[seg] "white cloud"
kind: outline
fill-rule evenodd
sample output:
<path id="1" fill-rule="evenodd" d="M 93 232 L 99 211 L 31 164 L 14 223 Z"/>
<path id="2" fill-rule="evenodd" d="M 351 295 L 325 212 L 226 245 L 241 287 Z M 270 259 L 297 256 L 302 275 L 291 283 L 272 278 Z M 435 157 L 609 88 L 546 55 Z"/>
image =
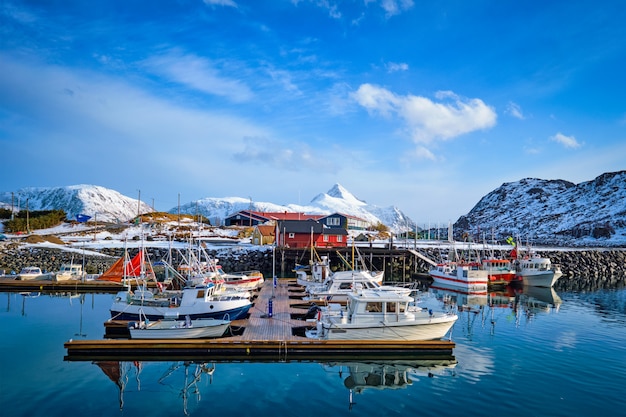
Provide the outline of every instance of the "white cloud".
<path id="1" fill-rule="evenodd" d="M 476 130 L 487 129 L 495 125 L 497 116 L 494 110 L 479 99 L 470 99 L 462 98 L 450 91 L 441 91 L 436 93 L 437 102 L 425 97 L 410 95 L 403 96 L 395 94 L 384 88 L 369 84 L 363 84 L 352 96 L 358 104 L 365 108 L 371 113 L 378 113 L 386 117 L 390 117 L 395 114 L 403 120 L 414 142 L 421 144 L 427 144 L 436 140 L 447 140 Z"/>
<path id="2" fill-rule="evenodd" d="M 391 16 L 396 15 L 413 7 L 414 3 L 413 0 L 380 0 L 380 6 L 385 10 L 387 18 Z M 367 2 L 371 0 L 366 0 Z"/>
<path id="3" fill-rule="evenodd" d="M 505 112 L 510 115 L 521 120 L 522 120 L 526 119 L 519 105 L 513 102 L 509 102 L 507 105 Z"/>
<path id="4" fill-rule="evenodd" d="M 243 102 L 248 101 L 254 96 L 248 86 L 238 80 L 223 76 L 218 71 L 210 60 L 191 54 L 183 54 L 176 51 L 171 51 L 162 55 L 149 58 L 143 62 L 146 68 L 153 73 L 165 77 L 171 81 L 181 84 L 193 89 L 209 94 L 225 97 L 235 102 Z"/>
<path id="5" fill-rule="evenodd" d="M 398 71 L 407 71 L 409 68 L 408 64 L 404 63 L 396 63 L 390 62 L 386 64 L 387 71 L 390 73 Z"/>
<path id="6" fill-rule="evenodd" d="M 415 156 L 419 159 L 426 159 L 433 160 L 433 162 L 436 158 L 434 154 L 429 150 L 426 148 L 422 146 L 418 146 L 415 150 Z"/>
<path id="7" fill-rule="evenodd" d="M 233 7 L 238 7 L 236 3 L 232 0 L 203 0 L 205 4 L 210 5 L 226 6 Z"/>
<path id="8" fill-rule="evenodd" d="M 579 148 L 582 144 L 578 142 L 574 136 L 567 136 L 559 132 L 555 135 L 549 138 L 555 142 L 559 143 L 567 148 L 574 148 L 572 149 Z"/>
<path id="9" fill-rule="evenodd" d="M 244 149 L 233 154 L 233 158 L 240 163 L 248 164 L 252 162 L 269 166 L 282 170 L 291 171 L 306 171 L 310 169 L 322 172 L 329 172 L 334 173 L 338 171 L 334 161 L 326 155 L 318 154 L 314 151 L 305 143 L 291 141 L 287 143 L 281 141 L 258 136 L 249 136 L 243 138 Z"/>

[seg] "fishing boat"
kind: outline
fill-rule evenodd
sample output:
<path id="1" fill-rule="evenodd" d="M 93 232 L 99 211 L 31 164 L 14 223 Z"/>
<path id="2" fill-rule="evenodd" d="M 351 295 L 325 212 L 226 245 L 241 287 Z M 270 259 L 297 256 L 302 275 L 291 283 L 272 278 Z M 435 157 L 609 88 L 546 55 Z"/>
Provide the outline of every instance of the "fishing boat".
<path id="1" fill-rule="evenodd" d="M 444 312 L 437 312 L 414 305 L 414 301 L 412 297 L 390 291 L 382 291 L 363 290 L 351 292 L 348 296 L 347 311 L 334 309 L 319 312 L 315 328 L 306 331 L 306 336 L 313 339 L 328 340 L 432 340 L 443 338 L 448 332 L 458 318 L 455 314 Z"/>
<path id="2" fill-rule="evenodd" d="M 319 285 L 326 281 L 333 273 L 330 267 L 328 256 L 319 256 L 312 245 L 310 250 L 311 256 L 308 265 L 298 264 L 297 263 L 293 271 L 296 273 L 296 280 L 298 284 L 302 286 Z"/>
<path id="3" fill-rule="evenodd" d="M 136 289 L 118 292 L 110 309 L 112 319 L 123 320 L 139 320 L 143 315 L 150 320 L 171 319 L 176 320 L 188 316 L 192 319 L 207 318 L 233 320 L 244 318 L 252 306 L 250 299 L 236 294 L 215 294 L 215 284 L 211 283 L 202 286 L 186 287 L 181 290 L 173 291 L 165 291 L 154 293 L 144 286 Z"/>
<path id="4" fill-rule="evenodd" d="M 530 254 L 515 261 L 515 267 L 516 275 L 522 279 L 524 287 L 525 286 L 552 287 L 557 280 L 563 275 L 559 265 L 553 264 L 549 258 L 540 256 L 532 251 Z"/>
<path id="5" fill-rule="evenodd" d="M 521 280 L 521 278 L 517 277 L 515 270 L 510 259 L 489 257 L 491 258 L 485 258 L 481 260 L 482 268 L 488 272 L 488 284 L 506 284 Z"/>
<path id="6" fill-rule="evenodd" d="M 131 339 L 183 339 L 206 338 L 214 338 L 223 336 L 229 328 L 231 323 L 231 320 L 207 319 L 201 319 L 191 320 L 188 315 L 184 321 L 174 320 L 162 320 L 154 321 L 144 320 L 136 322 L 129 322 L 129 330 Z"/>
<path id="7" fill-rule="evenodd" d="M 460 287 L 474 291 L 487 291 L 489 279 L 489 272 L 481 267 L 481 263 L 473 262 L 466 263 L 464 262 L 456 262 L 452 261 L 438 264 L 429 270 L 429 274 L 435 283 Z"/>

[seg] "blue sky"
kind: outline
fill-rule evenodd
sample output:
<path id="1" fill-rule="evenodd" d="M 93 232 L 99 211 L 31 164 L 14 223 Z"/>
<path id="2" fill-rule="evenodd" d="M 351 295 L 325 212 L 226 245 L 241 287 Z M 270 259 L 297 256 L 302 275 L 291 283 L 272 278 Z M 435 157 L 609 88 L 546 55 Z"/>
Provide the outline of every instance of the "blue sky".
<path id="1" fill-rule="evenodd" d="M 90 184 L 108 187 L 166 210 L 200 198 L 236 196 L 280 204 L 305 203 L 338 183 L 369 204 L 398 207 L 419 224 L 453 221 L 470 210 L 480 198 L 502 184 L 528 177 L 586 182 L 603 173 L 626 169 L 626 8 L 621 1 L 518 1 L 316 0 L 20 1 L 3 1 L 0 5 L 0 190 Z"/>

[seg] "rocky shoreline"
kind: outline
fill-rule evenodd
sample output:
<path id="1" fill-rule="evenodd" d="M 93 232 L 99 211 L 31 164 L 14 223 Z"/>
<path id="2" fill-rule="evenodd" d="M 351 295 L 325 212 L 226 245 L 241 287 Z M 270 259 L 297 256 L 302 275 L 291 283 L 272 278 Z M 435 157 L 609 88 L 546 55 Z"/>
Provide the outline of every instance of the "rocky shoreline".
<path id="1" fill-rule="evenodd" d="M 569 250 L 565 249 L 561 251 L 540 251 L 541 255 L 550 258 L 553 263 L 560 265 L 564 275 L 557 282 L 557 288 L 564 290 L 610 288 L 621 288 L 626 286 L 626 250 L 611 249 Z M 37 266 L 50 272 L 59 270 L 62 263 L 84 263 L 86 272 L 91 274 L 102 273 L 124 254 L 124 248 L 106 248 L 101 250 L 99 255 L 88 254 L 83 257 L 79 252 L 71 252 L 53 248 L 9 244 L 0 246 L 0 273 L 3 269 L 6 274 L 17 273 L 25 266 Z M 219 249 L 221 250 L 206 250 L 210 256 L 217 258 L 225 271 L 232 272 L 259 270 L 268 277 L 272 275 L 274 264 L 272 250 L 245 250 Z M 393 266 L 385 265 L 385 270 L 393 270 L 395 275 L 406 275 L 423 274 L 428 272 L 428 264 L 420 259 L 409 265 L 402 265 L 398 259 L 394 259 Z M 167 249 L 147 248 L 152 261 L 166 258 Z M 295 265 L 291 265 L 292 261 L 287 260 L 284 268 L 285 276 L 290 276 Z M 428 249 L 423 251 L 433 259 L 437 259 L 440 255 L 438 250 Z M 276 271 L 280 275 L 280 269 L 277 264 Z M 376 268 L 382 270 L 383 264 Z"/>

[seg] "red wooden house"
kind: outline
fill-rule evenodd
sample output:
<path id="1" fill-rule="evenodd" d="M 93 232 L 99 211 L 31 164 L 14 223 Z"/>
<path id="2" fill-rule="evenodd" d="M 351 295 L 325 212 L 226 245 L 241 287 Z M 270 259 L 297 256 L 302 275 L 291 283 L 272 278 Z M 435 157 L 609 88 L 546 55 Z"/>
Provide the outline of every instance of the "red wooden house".
<path id="1" fill-rule="evenodd" d="M 303 248 L 310 247 L 312 241 L 315 247 L 347 247 L 348 231 L 342 228 L 328 228 L 323 224 L 315 220 L 284 220 L 277 222 L 277 226 L 276 239 L 277 245 L 293 248 Z"/>

